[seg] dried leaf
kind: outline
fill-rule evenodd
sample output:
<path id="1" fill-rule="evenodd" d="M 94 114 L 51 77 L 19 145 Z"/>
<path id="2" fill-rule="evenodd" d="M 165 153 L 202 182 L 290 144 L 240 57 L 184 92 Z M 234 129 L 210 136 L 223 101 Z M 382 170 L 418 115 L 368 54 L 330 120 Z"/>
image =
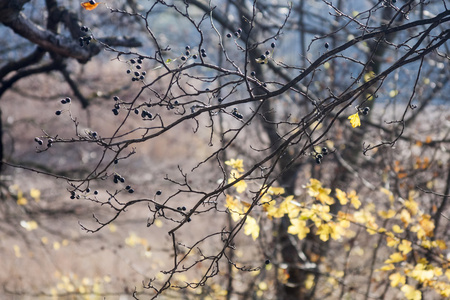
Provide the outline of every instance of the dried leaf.
<path id="1" fill-rule="evenodd" d="M 92 10 L 96 8 L 100 3 L 96 3 L 95 1 L 89 1 L 81 3 L 81 5 L 84 9 L 88 10 Z"/>

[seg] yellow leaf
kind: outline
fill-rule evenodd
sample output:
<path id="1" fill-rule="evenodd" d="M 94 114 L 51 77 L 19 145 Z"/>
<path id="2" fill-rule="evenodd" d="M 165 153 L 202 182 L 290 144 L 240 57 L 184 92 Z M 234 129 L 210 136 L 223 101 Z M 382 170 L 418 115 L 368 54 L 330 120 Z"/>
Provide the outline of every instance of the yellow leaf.
<path id="1" fill-rule="evenodd" d="M 335 189 L 336 195 L 336 197 L 339 201 L 341 205 L 346 205 L 348 202 L 348 200 L 345 192 L 337 188 Z"/>
<path id="2" fill-rule="evenodd" d="M 392 90 L 389 92 L 389 96 L 392 98 L 393 98 L 398 95 L 399 91 L 397 90 Z"/>
<path id="3" fill-rule="evenodd" d="M 360 117 L 359 119 L 359 114 L 358 112 L 354 114 L 348 117 L 348 118 L 350 121 L 351 126 L 354 128 L 359 127 L 357 126 L 361 126 Z"/>
<path id="4" fill-rule="evenodd" d="M 385 219 L 389 219 L 395 216 L 396 212 L 394 210 L 390 209 L 387 211 L 380 211 L 379 210 L 378 215 L 381 217 Z"/>
<path id="5" fill-rule="evenodd" d="M 59 250 L 61 246 L 59 242 L 54 242 L 53 245 L 53 249 L 55 250 Z"/>
<path id="6" fill-rule="evenodd" d="M 20 225 L 28 231 L 30 231 L 34 230 L 38 228 L 38 226 L 37 222 L 33 220 L 29 221 L 22 220 L 20 223 Z"/>
<path id="7" fill-rule="evenodd" d="M 398 233 L 403 233 L 404 231 L 400 226 L 396 224 L 397 225 L 393 225 L 392 230 L 393 232 Z"/>
<path id="8" fill-rule="evenodd" d="M 387 237 L 386 240 L 387 242 L 387 246 L 390 247 L 395 247 L 399 244 L 399 240 L 397 238 L 391 237 Z"/>
<path id="9" fill-rule="evenodd" d="M 13 247 L 14 251 L 16 257 L 18 258 L 22 257 L 21 253 L 20 248 L 18 245 L 14 245 Z"/>
<path id="10" fill-rule="evenodd" d="M 241 193 L 245 191 L 247 187 L 247 183 L 243 180 L 241 180 L 234 184 L 235 189 L 236 188 L 237 193 Z M 231 183 L 235 181 L 236 179 L 240 177 L 240 175 L 238 171 L 233 169 L 230 173 L 230 178 L 228 179 L 228 183 Z"/>
<path id="11" fill-rule="evenodd" d="M 387 264 L 400 262 L 405 260 L 406 258 L 405 256 L 398 252 L 394 252 L 396 253 L 391 254 L 389 259 L 384 262 Z"/>
<path id="12" fill-rule="evenodd" d="M 358 209 L 361 205 L 361 203 L 358 196 L 357 196 L 355 191 L 351 191 L 347 196 L 348 196 L 349 199 L 350 197 L 350 203 L 355 207 L 353 208 Z"/>
<path id="13" fill-rule="evenodd" d="M 18 205 L 27 205 L 28 203 L 28 201 L 25 197 L 21 196 L 23 197 L 18 197 L 17 202 Z"/>
<path id="14" fill-rule="evenodd" d="M 364 82 L 367 82 L 374 78 L 376 76 L 374 72 L 372 71 L 370 71 L 364 74 Z"/>
<path id="15" fill-rule="evenodd" d="M 431 280 L 434 276 L 434 271 L 430 269 L 426 269 L 428 268 L 424 265 L 425 264 L 419 263 L 414 267 L 414 269 L 411 273 L 411 277 L 412 277 L 418 281 L 420 282 L 424 282 L 428 280 Z"/>
<path id="16" fill-rule="evenodd" d="M 423 215 L 422 216 L 420 221 L 419 219 L 419 223 L 421 227 L 425 232 L 426 236 L 431 237 L 434 235 L 434 230 L 435 226 L 433 221 L 431 220 L 431 216 L 427 214 L 425 214 Z"/>
<path id="17" fill-rule="evenodd" d="M 110 231 L 111 232 L 113 233 L 117 231 L 117 226 L 114 224 L 109 224 L 108 227 Z"/>
<path id="18" fill-rule="evenodd" d="M 402 252 L 403 255 L 405 255 L 409 253 L 412 249 L 411 245 L 413 244 L 410 241 L 406 240 L 402 240 L 401 244 L 398 246 L 398 250 Z"/>
<path id="19" fill-rule="evenodd" d="M 334 204 L 334 199 L 328 195 L 331 193 L 331 189 L 327 188 L 323 188 L 321 183 L 319 180 L 311 178 L 310 180 L 310 184 L 304 187 L 308 189 L 308 194 L 313 197 L 325 204 L 331 205 Z"/>
<path id="20" fill-rule="evenodd" d="M 399 285 L 400 284 L 404 285 L 406 281 L 406 277 L 397 272 L 398 273 L 394 273 L 389 276 L 390 281 L 391 281 L 390 285 L 393 287 L 395 287 Z"/>
<path id="21" fill-rule="evenodd" d="M 400 218 L 404 224 L 406 228 L 407 225 L 408 226 L 411 221 L 411 216 L 409 212 L 405 209 L 402 209 L 401 213 L 400 214 Z"/>
<path id="22" fill-rule="evenodd" d="M 231 159 L 227 161 L 225 161 L 225 164 L 230 166 L 234 169 L 235 169 L 239 172 L 244 172 L 243 164 L 243 160 L 241 159 Z"/>
<path id="23" fill-rule="evenodd" d="M 44 236 L 44 237 L 41 238 L 42 245 L 43 244 L 45 245 L 48 244 L 48 238 Z"/>
<path id="24" fill-rule="evenodd" d="M 409 285 L 405 285 L 403 286 L 402 286 L 401 290 L 404 294 L 407 299 L 410 300 L 420 300 L 422 299 L 422 295 L 420 291 L 416 290 L 413 286 Z"/>
<path id="25" fill-rule="evenodd" d="M 382 271 L 388 271 L 396 269 L 394 268 L 396 267 L 392 264 L 387 264 L 389 265 L 385 265 L 379 269 Z"/>
<path id="26" fill-rule="evenodd" d="M 96 8 L 100 3 L 96 3 L 96 1 L 89 1 L 81 3 L 81 5 L 84 9 L 88 10 L 92 10 Z"/>
<path id="27" fill-rule="evenodd" d="M 327 224 L 324 224 L 320 225 L 316 233 L 322 241 L 326 242 L 327 241 L 328 241 L 330 233 L 331 233 L 331 229 L 329 225 Z"/>
<path id="28" fill-rule="evenodd" d="M 156 227 L 161 228 L 163 226 L 163 222 L 159 219 L 156 219 L 154 223 L 156 226 Z"/>
<path id="29" fill-rule="evenodd" d="M 304 283 L 306 289 L 309 290 L 314 286 L 314 283 L 315 275 L 311 274 L 308 274 L 306 279 Z"/>
<path id="30" fill-rule="evenodd" d="M 30 190 L 30 196 L 37 202 L 39 202 L 41 193 L 40 190 L 36 189 L 34 189 L 34 188 Z"/>
<path id="31" fill-rule="evenodd" d="M 251 235 L 253 239 L 254 240 L 256 240 L 258 238 L 260 229 L 259 225 L 257 223 L 256 219 L 248 215 L 244 226 L 244 234 L 247 235 Z"/>
<path id="32" fill-rule="evenodd" d="M 307 225 L 306 221 L 305 221 L 298 218 L 296 219 L 291 219 L 291 224 L 288 228 L 288 233 L 293 235 L 297 235 L 300 240 L 304 239 L 310 231 L 309 227 Z"/>

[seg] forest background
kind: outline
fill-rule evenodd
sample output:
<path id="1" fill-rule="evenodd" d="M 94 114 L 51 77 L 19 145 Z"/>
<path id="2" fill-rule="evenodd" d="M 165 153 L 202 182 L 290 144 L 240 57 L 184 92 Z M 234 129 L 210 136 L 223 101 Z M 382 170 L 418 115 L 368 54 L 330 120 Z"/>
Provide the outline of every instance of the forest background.
<path id="1" fill-rule="evenodd" d="M 1 172 L 0 233 L 0 293 L 4 299 L 443 299 L 450 297 L 449 207 L 450 181 L 449 144 L 450 11 L 445 1 L 263 1 L 232 0 L 224 1 L 97 1 L 0 0 L 2 44 L 0 51 Z"/>

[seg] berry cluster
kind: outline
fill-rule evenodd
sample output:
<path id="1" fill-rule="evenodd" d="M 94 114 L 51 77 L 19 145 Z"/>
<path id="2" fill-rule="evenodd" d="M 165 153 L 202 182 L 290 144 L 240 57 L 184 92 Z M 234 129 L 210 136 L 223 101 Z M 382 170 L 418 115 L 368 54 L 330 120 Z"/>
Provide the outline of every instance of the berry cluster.
<path id="1" fill-rule="evenodd" d="M 242 33 L 242 29 L 240 28 L 239 28 L 234 32 L 234 36 L 237 38 L 239 38 L 240 37 Z M 233 35 L 231 33 L 227 33 L 226 36 L 227 38 L 231 38 Z"/>
<path id="2" fill-rule="evenodd" d="M 129 60 L 129 64 L 131 64 L 131 69 L 126 70 L 127 74 L 133 74 L 132 81 L 140 81 L 144 80 L 147 73 L 146 71 L 139 71 L 142 69 L 142 65 L 144 58 L 145 57 L 140 56 L 136 59 L 133 59 Z"/>
<path id="3" fill-rule="evenodd" d="M 52 138 L 48 138 L 47 141 L 47 148 L 48 148 L 52 147 L 54 140 Z M 35 136 L 34 141 L 39 144 L 38 145 L 42 146 L 44 142 L 43 141 L 41 138 L 37 137 L 36 138 Z"/>
<path id="4" fill-rule="evenodd" d="M 231 112 L 233 116 L 234 116 L 239 119 L 243 119 L 243 115 L 242 114 L 238 112 L 237 108 L 233 108 L 232 112 Z"/>
<path id="5" fill-rule="evenodd" d="M 363 116 L 364 115 L 368 115 L 368 114 L 370 110 L 370 108 L 369 107 L 365 107 L 362 111 Z"/>
<path id="6" fill-rule="evenodd" d="M 64 105 L 65 104 L 71 103 L 71 98 L 69 97 L 64 98 L 66 99 L 62 99 L 61 98 L 60 103 Z M 58 110 L 54 113 L 58 116 L 61 115 L 63 111 L 62 110 Z"/>
<path id="7" fill-rule="evenodd" d="M 123 183 L 125 182 L 125 178 L 120 175 L 116 173 L 117 174 L 114 174 L 113 178 L 113 182 L 117 184 L 118 182 L 119 184 L 119 180 L 122 184 Z"/>
<path id="8" fill-rule="evenodd" d="M 88 36 L 80 37 L 79 39 L 79 43 L 82 48 L 85 45 L 83 44 L 89 45 L 90 41 L 92 40 L 92 36 L 90 35 L 86 35 Z M 87 33 L 89 32 L 89 28 L 85 26 L 80 27 L 80 29 L 81 31 Z"/>
<path id="9" fill-rule="evenodd" d="M 134 193 L 134 189 L 130 187 L 132 186 L 128 185 L 124 188 L 128 191 L 128 193 L 132 194 L 130 193 Z"/>
<path id="10" fill-rule="evenodd" d="M 317 164 L 321 164 L 323 157 L 327 155 L 329 152 L 328 153 L 328 148 L 326 147 L 324 147 L 322 148 L 320 153 L 316 153 L 315 158 Z"/>

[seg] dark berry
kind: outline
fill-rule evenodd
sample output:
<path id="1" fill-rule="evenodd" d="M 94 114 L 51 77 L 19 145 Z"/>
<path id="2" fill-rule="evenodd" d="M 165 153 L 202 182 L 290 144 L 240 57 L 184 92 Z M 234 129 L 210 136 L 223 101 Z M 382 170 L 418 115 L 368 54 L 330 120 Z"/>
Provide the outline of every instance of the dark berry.
<path id="1" fill-rule="evenodd" d="M 139 114 L 139 109 L 135 108 L 134 111 L 135 114 Z"/>
<path id="2" fill-rule="evenodd" d="M 181 207 L 177 207 L 177 210 L 182 210 L 182 208 Z"/>
<path id="3" fill-rule="evenodd" d="M 141 69 L 142 68 L 141 65 L 136 65 L 136 69 Z"/>
<path id="4" fill-rule="evenodd" d="M 324 46 L 325 46 L 326 49 L 330 48 L 329 47 L 329 43 L 327 41 Z"/>
<path id="5" fill-rule="evenodd" d="M 201 55 L 203 56 L 201 57 L 207 57 L 207 55 L 204 51 Z"/>
<path id="6" fill-rule="evenodd" d="M 131 193 L 129 194 L 134 193 L 134 189 L 130 188 L 129 190 L 128 188 L 128 192 Z"/>
<path id="7" fill-rule="evenodd" d="M 182 209 L 180 210 L 186 211 L 186 207 L 184 206 L 180 208 Z"/>
<path id="8" fill-rule="evenodd" d="M 71 98 L 70 97 L 66 97 L 65 99 L 66 103 L 70 103 L 71 102 Z"/>
<path id="9" fill-rule="evenodd" d="M 233 37 L 232 36 L 232 34 L 231 33 L 227 33 L 226 37 L 229 38 Z"/>
<path id="10" fill-rule="evenodd" d="M 115 101 L 119 101 L 119 97 L 118 96 L 114 96 L 113 99 Z"/>
<path id="11" fill-rule="evenodd" d="M 47 147 L 51 147 L 53 143 L 53 139 L 48 139 L 47 143 Z"/>
<path id="12" fill-rule="evenodd" d="M 58 110 L 54 113 L 57 115 L 61 115 L 62 111 L 61 113 L 61 110 Z"/>
<path id="13" fill-rule="evenodd" d="M 200 51 L 202 53 L 206 53 L 206 51 L 203 47 Z"/>
<path id="14" fill-rule="evenodd" d="M 266 56 L 265 55 L 261 55 L 260 58 L 261 60 L 265 60 L 266 58 Z"/>
<path id="15" fill-rule="evenodd" d="M 143 62 L 141 58 L 140 57 L 137 61 L 138 64 L 142 64 L 142 62 Z"/>
<path id="16" fill-rule="evenodd" d="M 145 78 L 146 77 L 142 75 L 138 78 L 141 80 L 144 80 Z"/>
<path id="17" fill-rule="evenodd" d="M 237 32 L 236 32 L 233 34 L 237 37 L 239 37 L 240 34 Z"/>
<path id="18" fill-rule="evenodd" d="M 94 195 L 98 195 L 98 191 L 96 189 L 94 192 Z"/>
<path id="19" fill-rule="evenodd" d="M 119 112 L 115 107 L 113 110 L 112 108 L 112 113 L 113 111 L 114 115 L 118 115 L 119 113 Z"/>
<path id="20" fill-rule="evenodd" d="M 316 156 L 316 160 L 318 157 L 318 159 L 322 159 L 323 157 L 323 155 L 321 154 L 317 154 Z"/>
<path id="21" fill-rule="evenodd" d="M 118 164 L 119 160 L 117 159 L 115 159 L 114 162 L 114 164 Z"/>
<path id="22" fill-rule="evenodd" d="M 195 53 L 192 57 L 193 59 L 197 59 L 198 57 Z"/>
<path id="23" fill-rule="evenodd" d="M 119 109 L 120 107 L 120 106 L 117 102 L 114 106 L 115 109 Z"/>
<path id="24" fill-rule="evenodd" d="M 316 162 L 317 164 L 321 164 L 322 160 L 320 158 L 316 158 Z"/>
<path id="25" fill-rule="evenodd" d="M 271 44 L 271 48 L 275 48 L 276 46 L 275 42 L 272 42 Z"/>
<path id="26" fill-rule="evenodd" d="M 134 71 L 134 75 L 137 77 L 141 76 L 140 75 L 140 73 L 136 71 L 135 73 Z"/>
<path id="27" fill-rule="evenodd" d="M 186 51 L 185 54 L 187 56 L 189 56 L 190 55 L 190 51 Z"/>
<path id="28" fill-rule="evenodd" d="M 95 0 L 91 0 L 88 2 L 92 5 L 95 5 L 96 3 L 96 1 Z"/>
<path id="29" fill-rule="evenodd" d="M 240 27 L 237 31 L 238 34 L 241 34 L 242 33 L 242 29 Z"/>
<path id="30" fill-rule="evenodd" d="M 65 99 L 61 99 L 60 101 L 62 104 L 66 104 L 67 103 Z"/>
<path id="31" fill-rule="evenodd" d="M 266 56 L 270 55 L 270 51 L 267 50 L 265 53 L 265 55 L 268 55 Z"/>
<path id="32" fill-rule="evenodd" d="M 133 59 L 131 59 L 130 62 L 131 64 L 135 64 L 137 62 Z"/>
<path id="33" fill-rule="evenodd" d="M 187 220 L 187 222 L 191 222 L 191 218 L 189 217 Z"/>
<path id="34" fill-rule="evenodd" d="M 156 195 L 161 195 L 162 193 L 162 191 L 158 190 L 156 193 Z"/>
<path id="35" fill-rule="evenodd" d="M 131 72 L 132 71 L 128 69 L 126 72 L 128 73 L 126 74 L 130 74 Z"/>
<path id="36" fill-rule="evenodd" d="M 146 76 L 146 71 L 142 71 L 141 74 L 144 76 Z"/>
<path id="37" fill-rule="evenodd" d="M 90 191 L 90 188 L 86 188 L 86 193 L 90 193 L 91 189 Z"/>
<path id="38" fill-rule="evenodd" d="M 186 60 L 186 57 L 185 56 L 181 56 L 181 60 L 184 61 Z"/>
<path id="39" fill-rule="evenodd" d="M 190 46 L 188 44 L 185 48 L 186 50 L 190 50 Z"/>
<path id="40" fill-rule="evenodd" d="M 131 187 L 132 186 L 128 185 L 124 188 L 127 190 L 131 189 Z"/>
<path id="41" fill-rule="evenodd" d="M 366 107 L 364 108 L 362 113 L 364 114 L 362 115 L 368 115 L 368 114 L 370 110 L 370 108 L 368 107 Z"/>
<path id="42" fill-rule="evenodd" d="M 223 100 L 223 98 L 219 97 L 218 100 L 218 101 L 220 104 Z"/>
<path id="43" fill-rule="evenodd" d="M 270 260 L 268 259 L 266 259 L 265 262 L 266 265 L 270 264 Z"/>
<path id="44" fill-rule="evenodd" d="M 327 147 L 323 147 L 321 152 L 323 155 L 327 155 L 328 154 L 328 150 Z"/>
<path id="45" fill-rule="evenodd" d="M 124 177 L 120 177 L 118 178 L 120 182 L 124 183 L 125 182 L 125 178 Z"/>
<path id="46" fill-rule="evenodd" d="M 252 77 L 256 76 L 256 72 L 254 71 L 252 71 L 251 74 Z"/>

